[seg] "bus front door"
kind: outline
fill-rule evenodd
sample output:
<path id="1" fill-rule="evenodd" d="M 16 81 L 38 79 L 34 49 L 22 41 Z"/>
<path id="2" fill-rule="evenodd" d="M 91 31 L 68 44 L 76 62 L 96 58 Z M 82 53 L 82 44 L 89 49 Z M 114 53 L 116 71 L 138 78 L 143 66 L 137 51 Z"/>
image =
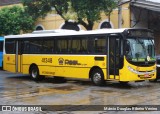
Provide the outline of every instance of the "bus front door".
<path id="1" fill-rule="evenodd" d="M 119 72 L 120 60 L 120 56 L 121 50 L 120 52 L 121 48 L 121 40 L 119 36 L 109 36 L 108 41 L 108 56 L 109 54 L 108 58 L 108 62 L 109 60 L 108 65 L 108 79 L 118 79 L 120 78 L 116 76 L 119 76 Z"/>

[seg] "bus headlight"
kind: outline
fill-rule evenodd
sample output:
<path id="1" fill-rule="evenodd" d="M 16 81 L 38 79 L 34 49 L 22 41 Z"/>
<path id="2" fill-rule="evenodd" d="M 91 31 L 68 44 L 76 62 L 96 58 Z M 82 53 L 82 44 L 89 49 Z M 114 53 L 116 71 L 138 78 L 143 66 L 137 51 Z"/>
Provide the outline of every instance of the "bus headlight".
<path id="1" fill-rule="evenodd" d="M 128 69 L 132 72 L 137 74 L 138 72 L 138 71 L 134 69 L 129 66 L 128 65 Z"/>
<path id="2" fill-rule="evenodd" d="M 151 71 L 140 71 L 136 70 L 129 66 L 128 65 L 128 70 L 134 73 L 139 75 L 152 74 L 156 72 L 156 69 Z M 138 67 L 138 69 L 139 69 L 139 68 Z"/>

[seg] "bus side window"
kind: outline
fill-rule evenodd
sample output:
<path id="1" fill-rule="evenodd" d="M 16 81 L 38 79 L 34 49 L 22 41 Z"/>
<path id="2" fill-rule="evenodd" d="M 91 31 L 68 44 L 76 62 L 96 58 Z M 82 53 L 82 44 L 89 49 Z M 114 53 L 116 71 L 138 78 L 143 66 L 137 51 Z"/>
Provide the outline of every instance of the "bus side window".
<path id="1" fill-rule="evenodd" d="M 85 39 L 87 38 L 81 40 L 81 46 L 79 52 L 85 54 L 83 53 L 88 53 L 88 44 L 87 46 L 88 42 L 87 41 L 89 40 Z"/>
<path id="2" fill-rule="evenodd" d="M 6 53 L 9 54 L 15 54 L 15 45 L 16 47 L 15 41 L 11 40 L 6 40 L 5 49 L 6 49 Z"/>
<path id="3" fill-rule="evenodd" d="M 75 54 L 77 54 L 79 52 L 80 48 L 80 39 L 73 39 L 72 41 L 71 48 L 71 52 Z"/>
<path id="4" fill-rule="evenodd" d="M 24 48 L 23 53 L 25 54 L 29 54 L 29 41 L 24 41 Z"/>
<path id="5" fill-rule="evenodd" d="M 107 49 L 106 46 L 106 38 L 103 36 L 98 36 L 93 40 L 95 40 L 94 45 L 94 49 L 95 53 L 100 54 L 105 54 Z"/>
<path id="6" fill-rule="evenodd" d="M 43 54 L 49 54 L 47 53 L 53 54 L 55 51 L 54 46 L 55 42 L 54 44 L 54 39 L 49 39 L 51 40 L 45 40 L 44 39 L 43 44 L 42 48 L 43 46 L 42 51 Z"/>
<path id="7" fill-rule="evenodd" d="M 63 53 L 61 54 L 65 53 L 63 54 L 71 53 L 71 39 L 59 39 L 58 42 L 57 47 L 58 49 L 58 53 Z"/>
<path id="8" fill-rule="evenodd" d="M 43 43 L 41 39 L 37 39 L 39 40 L 33 40 L 25 41 L 24 43 L 25 45 L 24 49 L 24 53 L 33 54 L 41 54 L 42 52 L 42 47 L 43 49 L 42 45 Z"/>
<path id="9" fill-rule="evenodd" d="M 72 47 L 71 45 L 72 49 L 71 47 L 72 53 L 79 54 L 83 54 L 88 53 L 88 39 L 87 39 L 83 37 L 78 37 L 72 40 Z"/>

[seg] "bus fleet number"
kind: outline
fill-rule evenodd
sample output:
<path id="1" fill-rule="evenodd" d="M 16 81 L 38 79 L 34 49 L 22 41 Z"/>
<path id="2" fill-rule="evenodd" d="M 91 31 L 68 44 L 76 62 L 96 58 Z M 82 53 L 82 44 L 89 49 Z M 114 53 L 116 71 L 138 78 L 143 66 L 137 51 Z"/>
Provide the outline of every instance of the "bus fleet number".
<path id="1" fill-rule="evenodd" d="M 52 63 L 52 58 L 42 58 L 42 62 L 45 63 Z"/>

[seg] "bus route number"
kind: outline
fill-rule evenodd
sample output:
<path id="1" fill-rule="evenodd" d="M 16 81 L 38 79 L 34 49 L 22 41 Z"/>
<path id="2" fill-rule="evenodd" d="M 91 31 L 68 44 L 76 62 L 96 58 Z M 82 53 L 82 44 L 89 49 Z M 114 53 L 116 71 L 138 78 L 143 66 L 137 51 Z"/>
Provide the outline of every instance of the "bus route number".
<path id="1" fill-rule="evenodd" d="M 42 62 L 45 63 L 52 63 L 52 58 L 42 58 Z"/>

